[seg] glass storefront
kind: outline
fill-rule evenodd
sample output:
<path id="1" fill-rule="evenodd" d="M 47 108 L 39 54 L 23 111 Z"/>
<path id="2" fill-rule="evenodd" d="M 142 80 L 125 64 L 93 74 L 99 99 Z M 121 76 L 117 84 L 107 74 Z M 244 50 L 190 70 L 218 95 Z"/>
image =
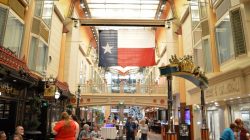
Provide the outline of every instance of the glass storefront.
<path id="1" fill-rule="evenodd" d="M 224 129 L 225 128 L 224 123 L 224 110 L 220 108 L 215 106 L 210 106 L 212 107 L 208 107 L 207 114 L 207 119 L 208 127 L 210 132 L 209 135 L 209 139 L 212 140 L 219 140 L 220 138 L 220 136 Z"/>
<path id="2" fill-rule="evenodd" d="M 234 120 L 238 118 L 241 118 L 244 123 L 245 128 L 249 130 L 248 131 L 250 130 L 250 103 L 245 103 L 243 104 L 236 104 L 231 106 L 232 120 Z"/>

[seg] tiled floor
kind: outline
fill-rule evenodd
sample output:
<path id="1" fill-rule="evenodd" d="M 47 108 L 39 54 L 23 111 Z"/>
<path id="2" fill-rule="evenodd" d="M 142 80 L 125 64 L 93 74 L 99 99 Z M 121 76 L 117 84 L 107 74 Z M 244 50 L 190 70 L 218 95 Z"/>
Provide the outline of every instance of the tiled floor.
<path id="1" fill-rule="evenodd" d="M 162 140 L 162 138 L 161 134 L 151 133 L 151 131 L 148 135 L 148 140 Z"/>
<path id="2" fill-rule="evenodd" d="M 149 132 L 148 136 L 148 140 L 162 140 L 161 134 L 157 134 L 155 133 Z M 136 137 L 135 140 L 139 140 L 139 137 Z M 123 140 L 126 140 L 126 137 L 124 136 Z"/>

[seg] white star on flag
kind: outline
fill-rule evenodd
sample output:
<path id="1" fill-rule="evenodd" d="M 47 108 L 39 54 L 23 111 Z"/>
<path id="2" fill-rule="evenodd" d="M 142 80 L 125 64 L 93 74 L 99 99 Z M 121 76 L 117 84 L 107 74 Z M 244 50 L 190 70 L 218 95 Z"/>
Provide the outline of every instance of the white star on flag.
<path id="1" fill-rule="evenodd" d="M 108 43 L 107 44 L 105 47 L 101 47 L 104 49 L 104 54 L 109 53 L 111 54 L 112 53 L 111 50 L 113 47 L 110 47 Z"/>

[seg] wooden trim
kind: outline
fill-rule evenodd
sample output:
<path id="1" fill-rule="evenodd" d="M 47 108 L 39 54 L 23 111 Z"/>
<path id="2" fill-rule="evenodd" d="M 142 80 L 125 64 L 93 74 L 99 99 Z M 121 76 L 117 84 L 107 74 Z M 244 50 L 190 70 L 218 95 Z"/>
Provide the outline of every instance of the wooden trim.
<path id="1" fill-rule="evenodd" d="M 58 5 L 54 5 L 54 10 L 55 14 L 59 17 L 60 21 L 63 23 L 65 19 L 64 18 L 57 6 Z"/>
<path id="2" fill-rule="evenodd" d="M 190 9 L 189 5 L 188 7 L 185 11 L 183 15 L 180 20 L 180 23 L 183 24 L 186 20 L 189 15 L 190 11 L 189 9 Z"/>
<path id="3" fill-rule="evenodd" d="M 19 0 L 21 4 L 25 7 L 27 7 L 29 4 L 28 0 Z"/>

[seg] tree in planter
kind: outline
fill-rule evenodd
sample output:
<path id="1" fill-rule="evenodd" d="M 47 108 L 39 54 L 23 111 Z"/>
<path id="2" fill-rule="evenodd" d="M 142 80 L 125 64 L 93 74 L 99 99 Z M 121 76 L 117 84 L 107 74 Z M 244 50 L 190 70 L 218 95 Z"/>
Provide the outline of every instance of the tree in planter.
<path id="1" fill-rule="evenodd" d="M 39 120 L 39 117 L 41 113 L 41 106 L 42 102 L 40 97 L 38 96 L 37 96 L 33 97 L 33 98 L 29 100 L 29 106 L 30 106 L 29 110 L 28 114 L 29 112 L 29 117 L 25 119 L 29 119 L 24 121 L 26 122 L 24 123 L 26 130 L 28 130 L 32 131 L 37 130 L 38 126 L 39 127 L 41 123 Z"/>

